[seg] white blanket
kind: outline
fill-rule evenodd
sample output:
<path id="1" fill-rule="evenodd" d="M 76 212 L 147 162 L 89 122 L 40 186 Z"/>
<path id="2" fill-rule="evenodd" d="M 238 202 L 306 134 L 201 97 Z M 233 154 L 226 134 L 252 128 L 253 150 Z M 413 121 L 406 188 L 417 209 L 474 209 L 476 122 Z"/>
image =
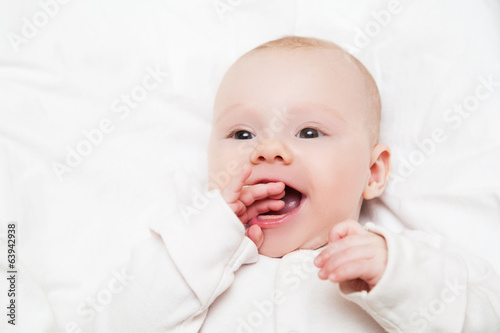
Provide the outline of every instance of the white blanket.
<path id="1" fill-rule="evenodd" d="M 388 189 L 382 198 L 365 204 L 362 221 L 371 220 L 395 230 L 418 229 L 443 234 L 489 261 L 500 272 L 499 246 L 500 232 L 500 48 L 500 4 L 494 0 L 397 0 L 375 1 L 282 0 L 268 1 L 220 0 L 165 1 L 29 0 L 0 3 L 0 265 L 7 271 L 7 223 L 17 222 L 17 324 L 15 328 L 2 319 L 0 328 L 23 332 L 51 332 L 58 329 L 75 333 L 92 311 L 106 305 L 113 293 L 100 287 L 103 280 L 119 279 L 119 266 L 127 260 L 130 248 L 148 235 L 147 223 L 168 216 L 170 199 L 188 183 L 197 185 L 206 178 L 206 149 L 210 126 L 212 103 L 217 85 L 228 66 L 243 53 L 265 41 L 292 34 L 324 38 L 336 42 L 357 56 L 372 72 L 380 88 L 383 105 L 381 140 L 392 146 L 393 168 Z M 0 281 L 0 301 L 6 305 L 7 280 Z"/>

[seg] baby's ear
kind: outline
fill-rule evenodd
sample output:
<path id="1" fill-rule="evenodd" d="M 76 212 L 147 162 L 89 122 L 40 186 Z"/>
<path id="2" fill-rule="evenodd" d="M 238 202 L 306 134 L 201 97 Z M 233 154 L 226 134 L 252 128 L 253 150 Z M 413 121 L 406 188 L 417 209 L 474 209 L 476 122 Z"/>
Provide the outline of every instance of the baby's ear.
<path id="1" fill-rule="evenodd" d="M 379 196 L 383 193 L 389 174 L 391 168 L 390 157 L 390 150 L 388 145 L 384 144 L 377 144 L 373 149 L 371 154 L 370 163 L 370 176 L 363 192 L 363 198 L 367 200 L 372 199 Z"/>

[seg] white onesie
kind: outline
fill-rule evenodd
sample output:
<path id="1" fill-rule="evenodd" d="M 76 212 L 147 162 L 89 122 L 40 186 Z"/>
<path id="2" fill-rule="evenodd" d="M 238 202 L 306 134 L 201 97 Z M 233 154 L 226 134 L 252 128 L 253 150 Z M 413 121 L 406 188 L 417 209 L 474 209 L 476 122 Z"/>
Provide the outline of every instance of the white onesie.
<path id="1" fill-rule="evenodd" d="M 313 265 L 313 259 L 321 250 L 300 250 L 290 253 L 279 259 L 259 255 L 255 245 L 244 234 L 244 227 L 217 192 L 211 192 L 209 202 L 202 211 L 187 218 L 179 214 L 166 221 L 151 226 L 153 236 L 133 250 L 128 271 L 133 277 L 130 285 L 101 312 L 88 332 L 246 332 L 284 333 L 335 332 L 498 332 L 500 328 L 500 279 L 487 263 L 450 245 L 441 237 L 414 231 L 397 234 L 369 223 L 366 228 L 385 237 L 388 247 L 388 264 L 382 279 L 370 292 L 355 292 L 348 290 L 340 290 L 337 284 L 317 278 L 318 269 Z"/>

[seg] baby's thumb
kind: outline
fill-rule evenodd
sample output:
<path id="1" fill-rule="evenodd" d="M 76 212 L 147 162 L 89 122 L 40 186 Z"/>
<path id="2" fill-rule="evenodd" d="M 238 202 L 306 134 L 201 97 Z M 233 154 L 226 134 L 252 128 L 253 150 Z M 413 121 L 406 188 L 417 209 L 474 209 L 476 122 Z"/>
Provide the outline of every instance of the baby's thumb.
<path id="1" fill-rule="evenodd" d="M 361 234 L 366 232 L 362 226 L 356 221 L 350 219 L 339 223 L 334 226 L 331 230 L 329 234 L 329 242 L 333 243 L 338 240 L 351 235 Z"/>
<path id="2" fill-rule="evenodd" d="M 264 238 L 262 230 L 258 225 L 253 225 L 249 227 L 246 232 L 247 237 L 248 237 L 254 242 L 258 249 L 262 245 Z"/>

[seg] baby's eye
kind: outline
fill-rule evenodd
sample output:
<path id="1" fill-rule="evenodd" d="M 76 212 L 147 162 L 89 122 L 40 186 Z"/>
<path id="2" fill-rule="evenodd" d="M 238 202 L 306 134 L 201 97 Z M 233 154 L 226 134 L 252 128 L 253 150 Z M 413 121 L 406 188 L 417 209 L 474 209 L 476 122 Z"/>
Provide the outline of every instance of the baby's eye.
<path id="1" fill-rule="evenodd" d="M 303 138 L 307 139 L 316 138 L 324 135 L 324 134 L 317 130 L 313 128 L 305 128 L 298 132 L 296 136 L 296 137 L 301 138 Z"/>
<path id="2" fill-rule="evenodd" d="M 238 140 L 247 140 L 252 139 L 256 136 L 255 135 L 248 131 L 244 130 L 239 130 L 234 133 L 233 132 L 232 138 Z"/>

